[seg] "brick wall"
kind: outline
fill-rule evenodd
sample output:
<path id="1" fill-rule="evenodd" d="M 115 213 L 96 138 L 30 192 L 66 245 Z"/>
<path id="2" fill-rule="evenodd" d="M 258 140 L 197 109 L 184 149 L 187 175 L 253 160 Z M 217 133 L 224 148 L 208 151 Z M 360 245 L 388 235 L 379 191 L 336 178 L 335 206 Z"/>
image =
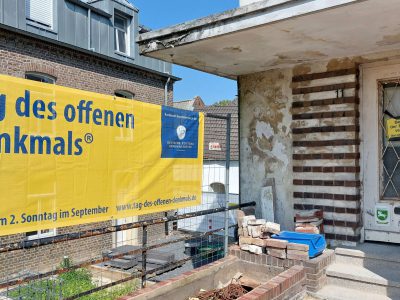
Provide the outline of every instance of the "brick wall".
<path id="1" fill-rule="evenodd" d="M 57 78 L 55 84 L 105 94 L 113 95 L 115 90 L 122 89 L 136 94 L 135 99 L 156 104 L 162 104 L 164 100 L 164 86 L 166 79 L 158 75 L 147 72 L 128 66 L 98 58 L 56 45 L 6 31 L 0 29 L 0 73 L 17 77 L 24 78 L 26 72 L 37 72 L 49 74 Z M 29 249 L 0 254 L 0 281 L 5 280 L 11 275 L 23 271 L 50 271 L 58 266 L 64 256 L 68 255 L 74 262 L 78 262 L 100 257 L 102 251 L 112 248 L 112 236 L 109 234 L 96 237 L 81 239 L 33 249 Z M 65 227 L 57 229 L 58 234 L 108 226 L 111 222 L 103 222 L 80 226 Z M 25 238 L 25 234 L 20 234 L 0 237 L 0 244 L 19 242 Z M 156 229 L 152 229 L 150 234 L 161 237 L 164 233 L 164 227 L 160 226 Z M 168 97 L 171 103 L 173 92 L 172 83 L 170 84 Z M 146 216 L 145 219 L 153 216 Z"/>
<path id="2" fill-rule="evenodd" d="M 324 229 L 327 239 L 352 243 L 359 241 L 361 224 L 360 207 L 360 182 L 359 175 L 360 171 L 359 162 L 359 107 L 358 88 L 358 69 L 354 67 L 345 69 L 299 75 L 292 77 L 292 91 L 293 97 L 292 110 L 293 158 L 293 193 L 295 210 L 323 209 L 324 213 Z"/>
<path id="3" fill-rule="evenodd" d="M 281 259 L 265 254 L 255 254 L 242 250 L 237 246 L 231 246 L 229 250 L 229 254 L 237 257 L 244 261 L 251 262 L 256 264 L 269 266 L 281 269 L 282 272 L 290 269 L 294 266 L 300 266 L 304 267 L 306 279 L 305 280 L 305 286 L 307 291 L 314 293 L 321 289 L 327 282 L 326 270 L 330 264 L 334 262 L 335 258 L 334 250 L 325 250 L 325 252 L 317 257 L 309 260 L 310 261 L 302 261 L 290 259 Z"/>

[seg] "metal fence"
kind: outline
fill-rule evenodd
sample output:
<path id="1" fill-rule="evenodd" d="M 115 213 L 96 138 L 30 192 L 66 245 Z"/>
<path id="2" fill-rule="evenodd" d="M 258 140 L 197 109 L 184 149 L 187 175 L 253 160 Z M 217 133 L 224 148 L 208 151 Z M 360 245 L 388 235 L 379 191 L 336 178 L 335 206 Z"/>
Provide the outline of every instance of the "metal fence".
<path id="1" fill-rule="evenodd" d="M 225 160 L 224 164 L 213 164 L 204 174 L 213 178 L 204 180 L 207 184 L 203 186 L 203 197 L 201 205 L 167 212 L 93 224 L 63 228 L 48 232 L 38 233 L 39 238 L 33 239 L 23 234 L 0 238 L 0 299 L 115 299 L 142 287 L 149 281 L 155 282 L 162 281 L 221 258 L 227 254 L 229 244 L 236 241 L 235 233 L 236 221 L 235 210 L 243 207 L 254 206 L 255 203 L 240 204 L 238 195 L 229 193 L 230 142 L 230 116 L 208 115 L 205 118 L 214 118 L 226 123 Z M 224 184 L 224 190 L 215 190 L 215 184 Z"/>

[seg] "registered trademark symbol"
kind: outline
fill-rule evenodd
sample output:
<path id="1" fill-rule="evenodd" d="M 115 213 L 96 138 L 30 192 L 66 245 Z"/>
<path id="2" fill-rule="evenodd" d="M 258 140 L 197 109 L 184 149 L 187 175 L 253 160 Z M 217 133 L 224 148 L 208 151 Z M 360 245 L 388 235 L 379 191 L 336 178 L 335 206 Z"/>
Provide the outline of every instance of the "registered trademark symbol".
<path id="1" fill-rule="evenodd" d="M 84 138 L 86 143 L 90 144 L 92 143 L 94 139 L 92 134 L 90 133 L 86 133 L 88 134 L 85 134 Z"/>

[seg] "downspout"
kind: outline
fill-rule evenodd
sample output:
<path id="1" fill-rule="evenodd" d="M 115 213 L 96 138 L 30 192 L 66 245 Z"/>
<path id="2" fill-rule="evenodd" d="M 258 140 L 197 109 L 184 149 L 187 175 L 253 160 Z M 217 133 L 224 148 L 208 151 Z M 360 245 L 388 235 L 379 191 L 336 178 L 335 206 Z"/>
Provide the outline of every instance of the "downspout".
<path id="1" fill-rule="evenodd" d="M 168 78 L 165 84 L 164 91 L 164 105 L 167 106 L 168 104 L 168 88 L 171 78 L 172 77 L 168 77 Z"/>
<path id="2" fill-rule="evenodd" d="M 89 7 L 88 12 L 88 49 L 91 50 L 92 50 L 91 47 L 91 10 Z"/>

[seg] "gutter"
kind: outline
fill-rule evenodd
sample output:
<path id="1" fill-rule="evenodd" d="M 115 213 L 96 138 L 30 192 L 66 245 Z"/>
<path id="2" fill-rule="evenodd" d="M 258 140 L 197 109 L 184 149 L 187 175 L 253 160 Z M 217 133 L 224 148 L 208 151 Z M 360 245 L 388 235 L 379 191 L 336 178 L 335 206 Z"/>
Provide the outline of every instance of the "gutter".
<path id="1" fill-rule="evenodd" d="M 30 38 L 34 38 L 39 40 L 64 47 L 70 49 L 74 50 L 112 62 L 123 65 L 143 71 L 147 72 L 166 78 L 170 78 L 175 81 L 179 81 L 182 79 L 167 73 L 161 72 L 144 67 L 130 63 L 102 54 L 82 48 L 63 42 L 42 36 L 29 32 L 10 26 L 0 23 L 0 29 L 2 29 L 25 36 Z"/>

